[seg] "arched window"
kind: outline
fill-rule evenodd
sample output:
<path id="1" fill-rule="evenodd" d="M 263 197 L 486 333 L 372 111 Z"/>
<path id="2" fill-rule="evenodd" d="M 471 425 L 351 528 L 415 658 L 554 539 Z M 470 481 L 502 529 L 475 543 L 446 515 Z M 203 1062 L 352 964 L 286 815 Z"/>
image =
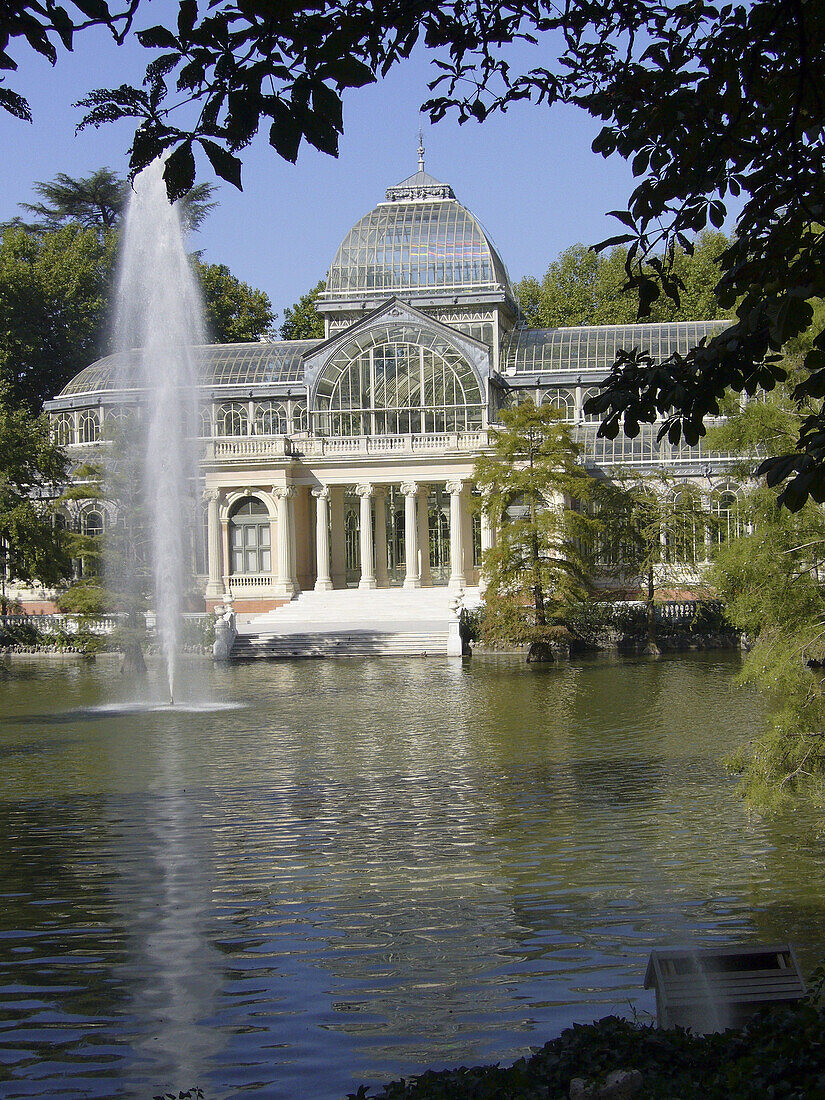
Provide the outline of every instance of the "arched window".
<path id="1" fill-rule="evenodd" d="M 345 569 L 347 584 L 357 582 L 360 576 L 360 521 L 359 510 L 354 506 L 347 506 L 345 512 L 344 528 L 345 538 Z"/>
<path id="2" fill-rule="evenodd" d="M 121 405 L 115 405 L 105 409 L 104 418 L 104 428 L 108 435 L 113 427 L 121 425 L 130 419 L 134 409 Z"/>
<path id="3" fill-rule="evenodd" d="M 259 435 L 288 435 L 288 424 L 287 407 L 283 402 L 267 401 L 256 404 L 255 412 L 255 433 Z"/>
<path id="4" fill-rule="evenodd" d="M 694 566 L 705 557 L 704 532 L 697 496 L 691 489 L 686 487 L 674 493 L 672 511 L 665 525 L 665 558 L 668 563 Z"/>
<path id="5" fill-rule="evenodd" d="M 211 438 L 212 434 L 212 411 L 211 406 L 202 406 L 199 414 L 200 426 L 200 434 L 201 438 Z"/>
<path id="6" fill-rule="evenodd" d="M 334 436 L 431 433 L 461 431 L 479 428 L 482 422 L 482 398 L 480 388 L 469 362 L 441 335 L 412 324 L 400 323 L 369 330 L 351 339 L 328 364 L 319 380 L 316 393 L 316 407 L 320 431 Z"/>
<path id="7" fill-rule="evenodd" d="M 75 440 L 74 422 L 71 413 L 61 413 L 54 417 L 52 423 L 53 438 L 59 446 L 64 447 L 73 444 Z"/>
<path id="8" fill-rule="evenodd" d="M 80 517 L 80 523 L 82 534 L 89 538 L 101 539 L 104 531 L 104 519 L 102 511 L 96 508 L 91 508 L 82 513 Z M 87 577 L 97 575 L 100 567 L 101 549 L 98 545 L 97 550 L 87 546 L 87 552 L 82 554 L 78 564 L 80 575 Z"/>
<path id="9" fill-rule="evenodd" d="M 601 390 L 597 387 L 592 387 L 583 391 L 582 396 L 582 418 L 585 423 L 600 423 L 602 418 L 600 414 L 584 413 L 584 404 L 591 398 L 598 396 Z"/>
<path id="10" fill-rule="evenodd" d="M 564 421 L 571 422 L 575 420 L 575 395 L 572 391 L 564 389 L 559 389 L 546 392 L 542 399 L 542 405 L 547 405 L 560 411 L 561 417 Z"/>
<path id="11" fill-rule="evenodd" d="M 225 402 L 218 407 L 216 416 L 217 432 L 218 436 L 241 436 L 247 434 L 248 416 L 248 410 L 245 403 L 233 402 Z"/>
<path id="12" fill-rule="evenodd" d="M 98 415 L 95 410 L 84 410 L 79 414 L 78 421 L 78 430 L 77 435 L 79 443 L 93 443 L 98 441 L 99 437 L 99 428 L 100 424 Z"/>
<path id="13" fill-rule="evenodd" d="M 741 513 L 739 497 L 734 487 L 727 485 L 718 488 L 713 492 L 710 503 L 711 519 L 711 532 L 714 542 L 718 545 L 722 545 L 730 539 L 738 537 L 746 533 L 746 526 Z"/>
<path id="14" fill-rule="evenodd" d="M 291 430 L 293 434 L 302 433 L 308 431 L 308 414 L 306 402 L 302 400 L 294 400 L 291 404 Z"/>
<path id="15" fill-rule="evenodd" d="M 271 570 L 270 524 L 268 511 L 263 502 L 256 498 L 246 497 L 237 503 L 232 510 L 229 521 L 229 535 L 232 575 L 269 574 Z"/>
<path id="16" fill-rule="evenodd" d="M 98 537 L 103 534 L 104 526 L 103 513 L 96 509 L 92 509 L 85 512 L 82 517 L 83 527 L 83 532 L 86 536 L 93 537 Z"/>

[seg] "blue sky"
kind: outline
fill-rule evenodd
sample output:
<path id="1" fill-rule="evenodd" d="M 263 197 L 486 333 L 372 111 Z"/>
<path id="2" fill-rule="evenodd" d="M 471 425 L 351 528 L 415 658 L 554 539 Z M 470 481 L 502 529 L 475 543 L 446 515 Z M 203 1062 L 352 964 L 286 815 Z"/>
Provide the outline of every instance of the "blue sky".
<path id="1" fill-rule="evenodd" d="M 430 95 L 425 84 L 434 74 L 426 57 L 416 56 L 379 84 L 352 92 L 345 100 L 344 131 L 338 160 L 303 146 L 296 166 L 282 161 L 261 137 L 244 151 L 243 194 L 220 181 L 217 196 L 221 203 L 192 241 L 208 261 L 226 263 L 237 276 L 268 293 L 279 313 L 324 276 L 338 245 L 352 224 L 383 198 L 384 189 L 416 171 L 420 104 Z M 427 171 L 452 185 L 459 200 L 477 216 L 496 243 L 513 279 L 543 272 L 559 251 L 578 241 L 591 243 L 620 231 L 617 222 L 604 216 L 606 210 L 623 206 L 632 186 L 629 167 L 616 157 L 606 161 L 589 150 L 598 125 L 580 110 L 521 105 L 483 123 L 459 126 L 448 118 L 434 126 L 423 120 Z M 101 32 L 78 37 L 74 54 L 62 54 L 55 69 L 34 55 L 17 50 L 20 69 L 7 83 L 28 98 L 34 114 L 33 126 L 0 113 L 0 146 L 5 152 L 0 180 L 0 221 L 20 213 L 17 203 L 34 200 L 33 181 L 51 179 L 60 171 L 80 177 L 105 164 L 125 173 L 130 132 L 125 123 L 75 134 L 82 112 L 70 105 L 92 88 L 140 82 L 147 54 L 135 44 L 118 48 Z M 205 161 L 199 165 L 200 179 L 211 179 L 211 169 Z M 531 53 L 530 64 L 546 63 L 539 48 Z"/>

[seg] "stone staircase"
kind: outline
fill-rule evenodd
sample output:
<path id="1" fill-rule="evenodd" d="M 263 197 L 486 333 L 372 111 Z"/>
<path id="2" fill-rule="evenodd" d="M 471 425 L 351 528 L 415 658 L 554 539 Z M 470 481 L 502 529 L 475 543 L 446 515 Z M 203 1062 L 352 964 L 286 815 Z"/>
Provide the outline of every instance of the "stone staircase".
<path id="1" fill-rule="evenodd" d="M 237 633 L 231 654 L 232 659 L 315 657 L 418 656 L 447 655 L 451 622 L 456 623 L 451 605 L 456 595 L 444 587 L 409 590 L 392 588 L 370 590 L 348 589 L 323 592 L 303 592 L 289 603 L 273 611 L 257 616 L 237 615 Z M 464 591 L 464 603 L 469 606 L 477 605 L 480 599 L 477 587 Z"/>

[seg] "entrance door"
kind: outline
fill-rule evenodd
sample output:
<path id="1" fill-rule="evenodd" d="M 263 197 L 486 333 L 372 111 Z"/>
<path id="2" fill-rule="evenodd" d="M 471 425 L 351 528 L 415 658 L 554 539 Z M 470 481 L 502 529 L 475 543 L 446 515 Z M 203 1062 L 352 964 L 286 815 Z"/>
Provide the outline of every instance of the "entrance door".
<path id="1" fill-rule="evenodd" d="M 357 587 L 361 576 L 360 555 L 360 512 L 358 503 L 345 498 L 344 519 L 345 551 L 345 574 L 347 587 Z"/>
<path id="2" fill-rule="evenodd" d="M 402 586 L 406 575 L 405 538 L 405 517 L 404 498 L 398 491 L 395 486 L 388 486 L 386 497 L 387 513 L 386 517 L 388 581 L 390 586 Z"/>
<path id="3" fill-rule="evenodd" d="M 450 497 L 441 486 L 435 486 L 430 492 L 428 499 L 429 553 L 429 561 L 433 586 L 448 585 L 450 572 Z"/>

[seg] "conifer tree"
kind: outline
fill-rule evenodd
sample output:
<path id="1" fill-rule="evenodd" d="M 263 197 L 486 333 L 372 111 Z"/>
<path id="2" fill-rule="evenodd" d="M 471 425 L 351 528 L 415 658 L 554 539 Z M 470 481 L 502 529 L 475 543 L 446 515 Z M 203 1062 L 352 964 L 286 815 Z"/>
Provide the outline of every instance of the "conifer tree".
<path id="1" fill-rule="evenodd" d="M 567 425 L 560 420 L 557 410 L 528 401 L 501 414 L 501 426 L 492 431 L 493 454 L 479 458 L 473 477 L 482 495 L 484 509 L 497 533 L 497 543 L 484 554 L 483 569 L 487 583 L 482 631 L 487 642 L 528 645 L 528 660 L 552 660 L 552 643 L 569 638 L 567 623 L 570 610 L 590 594 L 590 578 L 585 547 L 590 544 L 600 523 L 581 508 L 598 490 L 597 484 L 577 462 L 577 449 Z"/>

